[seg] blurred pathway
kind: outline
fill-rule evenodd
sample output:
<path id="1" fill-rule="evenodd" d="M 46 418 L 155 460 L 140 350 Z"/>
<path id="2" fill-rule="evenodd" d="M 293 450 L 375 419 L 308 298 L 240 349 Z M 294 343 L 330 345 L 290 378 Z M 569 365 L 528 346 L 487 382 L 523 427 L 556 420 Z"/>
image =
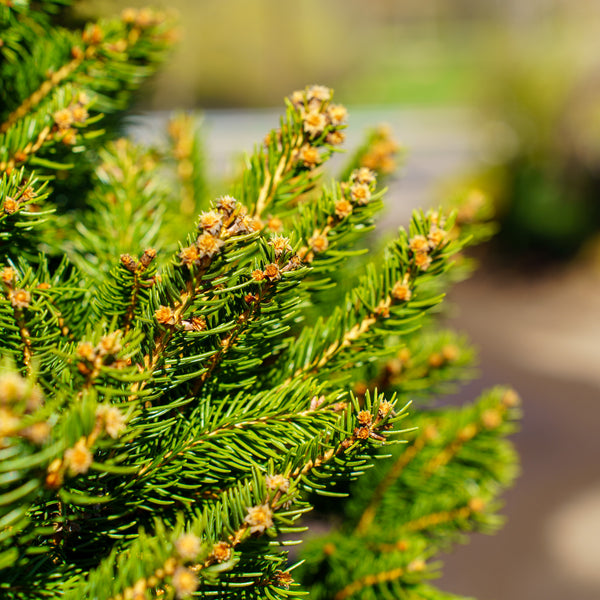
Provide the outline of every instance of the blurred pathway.
<path id="1" fill-rule="evenodd" d="M 395 226 L 408 221 L 414 208 L 423 207 L 431 202 L 433 189 L 444 179 L 489 158 L 486 154 L 486 138 L 493 133 L 493 128 L 487 128 L 476 122 L 472 112 L 462 108 L 430 109 L 350 108 L 346 142 L 342 147 L 349 152 L 336 155 L 327 163 L 328 172 L 334 175 L 348 154 L 363 142 L 365 133 L 371 128 L 384 124 L 391 126 L 396 141 L 407 150 L 406 163 L 401 176 L 391 183 L 387 197 L 388 210 L 385 216 L 386 225 Z M 214 110 L 203 112 L 201 130 L 204 136 L 209 173 L 222 177 L 232 174 L 234 161 L 251 152 L 255 144 L 261 143 L 267 131 L 278 126 L 281 111 L 273 109 L 247 111 L 229 110 Z M 136 139 L 146 142 L 154 142 L 163 138 L 169 113 L 153 113 L 149 115 L 131 117 L 128 129 Z"/>
<path id="2" fill-rule="evenodd" d="M 589 271 L 563 270 L 525 278 L 509 272 L 487 271 L 483 266 L 473 279 L 457 286 L 448 299 L 458 308 L 452 324 L 468 334 L 481 351 L 482 379 L 468 388 L 474 396 L 481 388 L 499 383 L 511 383 L 523 398 L 524 416 L 522 430 L 514 437 L 522 460 L 522 475 L 506 496 L 506 526 L 494 537 L 476 536 L 470 544 L 449 555 L 446 564 L 444 583 L 449 591 L 471 595 L 481 600 L 597 600 L 600 596 L 600 446 L 598 430 L 600 425 L 600 278 L 591 276 Z"/>

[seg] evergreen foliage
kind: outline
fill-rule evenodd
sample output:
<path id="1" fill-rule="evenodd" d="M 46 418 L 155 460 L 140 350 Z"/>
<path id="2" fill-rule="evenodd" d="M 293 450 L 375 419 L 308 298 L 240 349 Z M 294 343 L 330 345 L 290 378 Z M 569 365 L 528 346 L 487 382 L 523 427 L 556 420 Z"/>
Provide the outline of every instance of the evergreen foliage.
<path id="1" fill-rule="evenodd" d="M 125 10 L 120 19 L 100 22 L 75 32 L 55 25 L 53 16 L 65 2 L 0 2 L 1 73 L 0 181 L 0 354 L 0 595 L 4 598 L 134 599 L 161 597 L 287 598 L 311 590 L 315 598 L 449 598 L 428 583 L 438 568 L 430 559 L 469 531 L 491 531 L 498 526 L 497 495 L 515 476 L 515 456 L 506 437 L 514 429 L 518 400 L 514 392 L 497 387 L 466 407 L 409 408 L 410 401 L 434 398 L 472 374 L 474 356 L 465 338 L 436 328 L 435 317 L 447 286 L 465 271 L 460 253 L 471 240 L 489 235 L 490 225 L 456 212 L 418 212 L 373 261 L 364 260 L 365 235 L 372 230 L 395 149 L 383 131 L 376 131 L 350 160 L 339 181 L 323 182 L 322 165 L 341 144 L 347 116 L 328 88 L 314 85 L 291 95 L 278 127 L 257 146 L 226 196 L 210 199 L 201 146 L 190 117 L 181 114 L 172 121 L 167 145 L 150 150 L 116 137 L 115 119 L 142 80 L 154 71 L 169 45 L 173 25 L 160 12 Z M 309 543 L 297 570 L 287 554 L 306 527 L 298 520 L 315 506 L 342 516 L 337 528 Z"/>

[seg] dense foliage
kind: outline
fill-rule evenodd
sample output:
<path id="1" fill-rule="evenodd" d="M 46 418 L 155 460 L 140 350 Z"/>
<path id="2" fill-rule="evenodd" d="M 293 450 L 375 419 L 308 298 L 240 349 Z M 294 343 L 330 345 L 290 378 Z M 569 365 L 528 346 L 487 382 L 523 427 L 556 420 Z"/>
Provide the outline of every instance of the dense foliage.
<path id="1" fill-rule="evenodd" d="M 120 18 L 69 31 L 55 24 L 53 16 L 63 3 L 14 1 L 0 3 L 1 72 L 0 141 L 0 593 L 3 598 L 135 599 L 157 597 L 285 598 L 309 588 L 315 597 L 447 598 L 428 583 L 438 566 L 429 559 L 470 530 L 492 531 L 498 524 L 496 495 L 515 475 L 515 456 L 505 436 L 513 430 L 518 401 L 513 391 L 496 388 L 465 408 L 412 408 L 410 402 L 436 397 L 472 373 L 473 353 L 462 336 L 436 329 L 433 317 L 449 283 L 465 273 L 464 246 L 489 234 L 484 205 L 476 213 L 421 212 L 369 263 L 363 250 L 384 196 L 381 182 L 390 171 L 395 149 L 386 132 L 375 131 L 351 159 L 340 180 L 324 184 L 322 166 L 343 141 L 347 112 L 324 86 L 312 86 L 291 94 L 280 122 L 255 149 L 225 196 L 209 198 L 201 145 L 190 117 L 182 115 L 170 122 L 168 143 L 145 149 L 117 136 L 117 115 L 141 81 L 154 70 L 169 44 L 172 24 L 162 13 L 127 9 Z M 315 506 L 342 517 L 337 528 L 308 544 L 305 563 L 297 570 L 286 550 L 306 527 L 298 520 Z"/>

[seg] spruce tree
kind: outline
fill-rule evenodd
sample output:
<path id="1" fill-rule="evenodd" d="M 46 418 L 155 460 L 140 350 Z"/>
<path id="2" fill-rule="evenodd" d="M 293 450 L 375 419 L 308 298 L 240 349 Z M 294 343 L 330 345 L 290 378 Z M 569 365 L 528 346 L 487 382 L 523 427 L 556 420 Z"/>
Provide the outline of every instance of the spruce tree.
<path id="1" fill-rule="evenodd" d="M 516 459 L 507 437 L 518 419 L 518 396 L 508 388 L 493 388 L 469 405 L 454 407 L 435 401 L 473 374 L 474 354 L 465 338 L 436 324 L 445 290 L 470 269 L 462 250 L 491 233 L 486 204 L 468 202 L 451 211 L 415 212 L 410 225 L 371 257 L 366 253 L 396 148 L 383 131 L 373 131 L 336 180 L 325 180 L 323 165 L 342 143 L 348 114 L 326 87 L 313 85 L 290 95 L 279 123 L 247 158 L 235 181 L 216 198 L 210 196 L 200 139 L 191 116 L 177 115 L 169 125 L 169 142 L 150 149 L 118 137 L 120 117 L 138 87 L 163 59 L 172 39 L 172 22 L 161 12 L 128 9 L 119 17 L 69 30 L 56 22 L 67 1 L 0 1 L 0 355 L 0 597 L 5 598 L 119 599 L 209 597 L 276 599 L 310 593 L 316 598 L 454 598 L 428 583 L 438 572 L 437 554 L 470 531 L 493 531 L 499 523 L 497 494 L 514 479 Z M 324 536 L 311 538 L 299 555 L 296 549 L 314 507 L 337 523 Z"/>

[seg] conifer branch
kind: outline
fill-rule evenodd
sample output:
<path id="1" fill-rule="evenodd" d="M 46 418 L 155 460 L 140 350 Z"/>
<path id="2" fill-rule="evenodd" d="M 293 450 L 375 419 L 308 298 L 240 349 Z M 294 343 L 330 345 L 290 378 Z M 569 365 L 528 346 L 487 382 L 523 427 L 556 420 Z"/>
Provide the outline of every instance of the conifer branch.
<path id="1" fill-rule="evenodd" d="M 233 287 L 241 291 L 248 287 L 256 292 L 243 295 L 243 309 L 239 307 L 239 301 L 228 310 L 229 325 L 224 334 L 208 347 L 204 347 L 205 357 L 201 371 L 196 377 L 188 379 L 186 397 L 191 398 L 196 397 L 215 371 L 252 325 L 256 327 L 262 317 L 260 310 L 262 305 L 272 302 L 283 290 L 289 292 L 295 285 L 295 278 L 302 272 L 298 271 L 300 264 L 291 252 L 291 248 L 285 238 L 273 240 L 263 247 L 265 265 L 263 269 L 254 269 L 250 275 L 246 269 L 240 267 L 241 282 Z M 182 318 L 188 308 L 194 306 L 199 307 L 203 301 L 199 295 L 200 287 L 195 287 L 188 281 L 185 294 L 185 301 L 182 305 L 179 301 L 165 313 L 164 319 L 168 319 L 168 324 L 189 323 Z M 145 359 L 146 369 L 150 371 L 156 368 L 160 357 L 168 348 L 168 343 L 175 331 L 173 327 L 163 330 L 155 341 L 151 360 Z M 205 296 L 208 304 L 211 297 L 223 297 L 225 290 L 218 290 L 201 272 L 195 277 Z M 205 320 L 198 330 L 209 331 Z M 230 219 L 234 228 L 238 219 Z M 180 255 L 185 257 L 188 249 L 184 249 Z M 240 244 L 247 243 L 248 239 L 240 239 Z M 199 298 L 200 304 L 194 304 L 195 298 Z M 162 318 L 162 314 L 157 311 L 156 316 Z M 240 209 L 240 215 L 245 215 L 244 211 Z M 242 222 L 247 217 L 241 216 Z"/>
<path id="2" fill-rule="evenodd" d="M 367 169 L 360 169 L 352 172 L 348 180 L 334 186 L 333 190 L 324 192 L 322 196 L 314 202 L 305 203 L 298 207 L 301 219 L 295 219 L 291 226 L 292 231 L 301 239 L 303 245 L 296 253 L 305 262 L 312 265 L 316 272 L 325 266 L 326 270 L 332 271 L 344 257 L 343 247 L 350 245 L 359 235 L 363 235 L 370 230 L 373 214 L 383 206 L 380 200 L 383 191 L 375 195 L 376 180 L 375 174 Z M 333 250 L 337 255 L 332 256 Z"/>
<path id="3" fill-rule="evenodd" d="M 265 139 L 265 149 L 257 149 L 249 161 L 249 166 L 242 175 L 242 187 L 236 186 L 234 193 L 241 201 L 249 205 L 252 216 L 259 219 L 267 208 L 275 211 L 280 200 L 284 202 L 288 199 L 294 200 L 313 187 L 319 173 L 316 167 L 329 158 L 335 145 L 340 144 L 344 138 L 342 131 L 347 117 L 346 109 L 342 106 L 331 104 L 332 91 L 322 86 L 309 86 L 305 90 L 294 92 L 288 102 L 286 117 L 282 122 L 279 130 L 273 131 Z M 322 154 L 318 148 L 323 148 Z"/>
<path id="4" fill-rule="evenodd" d="M 33 356 L 32 345 L 30 335 L 24 320 L 23 312 L 19 309 L 15 309 L 15 321 L 17 324 L 23 345 L 23 362 L 29 375 L 32 375 L 32 360 Z"/>
<path id="5" fill-rule="evenodd" d="M 422 431 L 411 444 L 404 448 L 394 463 L 380 480 L 358 521 L 355 532 L 365 536 L 375 520 L 378 508 L 388 492 L 402 476 L 406 468 L 419 456 L 419 463 L 413 466 L 419 473 L 423 481 L 427 481 L 454 459 L 464 445 L 481 433 L 493 431 L 501 427 L 504 421 L 510 418 L 517 401 L 511 389 L 503 392 L 493 392 L 489 401 L 489 407 L 468 413 L 469 420 L 463 423 L 457 432 L 447 432 L 447 426 L 441 418 L 437 417 L 425 421 L 422 426 Z M 482 509 L 474 499 L 469 505 L 471 510 L 477 511 Z M 420 517 L 415 522 L 427 522 L 427 515 Z M 440 439 L 444 439 L 444 445 L 440 448 Z M 440 516 L 449 512 L 441 511 Z"/>
<path id="6" fill-rule="evenodd" d="M 344 600 L 367 586 L 373 586 L 399 579 L 405 575 L 408 570 L 398 567 L 390 570 L 364 576 L 354 581 L 334 594 L 334 600 Z"/>
<path id="7" fill-rule="evenodd" d="M 4 155 L 0 161 L 0 171 L 8 171 L 29 160 L 45 168 L 56 169 L 69 167 L 58 162 L 35 156 L 44 148 L 50 148 L 56 143 L 72 146 L 85 140 L 83 136 L 76 134 L 82 125 L 88 126 L 97 121 L 100 115 L 90 118 L 87 112 L 90 100 L 89 92 L 94 92 L 94 109 L 112 113 L 127 95 L 111 80 L 97 76 L 102 70 L 110 68 L 117 81 L 121 80 L 131 89 L 130 77 L 142 78 L 148 75 L 152 62 L 157 62 L 167 46 L 171 26 L 163 14 L 149 13 L 137 23 L 137 13 L 131 22 L 104 22 L 90 26 L 78 36 L 66 30 L 62 30 L 62 37 L 33 35 L 30 48 L 23 50 L 25 64 L 36 72 L 36 53 L 52 52 L 61 54 L 61 67 L 49 74 L 43 73 L 39 86 L 12 111 L 0 127 L 0 135 L 4 136 Z M 157 53 L 151 58 L 147 53 L 150 49 L 147 42 L 152 37 Z M 128 56 L 137 67 L 137 73 L 126 67 Z M 77 94 L 80 100 L 80 107 L 69 103 Z M 85 139 L 87 144 L 93 136 L 87 135 Z M 9 63 L 8 69 L 15 68 Z"/>
<path id="8" fill-rule="evenodd" d="M 435 526 L 457 520 L 466 520 L 475 512 L 477 512 L 483 508 L 483 504 L 479 506 L 472 502 L 471 505 L 464 506 L 451 510 L 428 514 L 409 522 L 405 523 L 402 527 L 406 530 L 412 532 L 422 531 Z"/>
<path id="9" fill-rule="evenodd" d="M 405 468 L 425 446 L 428 435 L 424 434 L 415 439 L 413 443 L 406 447 L 377 486 L 369 503 L 363 512 L 356 527 L 356 532 L 362 535 L 366 534 L 375 519 L 377 509 L 383 498 L 392 485 L 400 476 Z"/>
<path id="10" fill-rule="evenodd" d="M 370 378 L 364 385 L 364 389 L 388 391 L 420 398 L 425 398 L 452 391 L 457 383 L 473 378 L 475 374 L 474 365 L 474 355 L 465 338 L 452 332 L 443 330 L 438 332 L 426 330 L 410 336 L 402 348 L 384 363 L 378 363 L 377 368 L 368 371 Z"/>
<path id="11" fill-rule="evenodd" d="M 24 287 L 16 287 L 16 271 L 11 267 L 5 267 L 2 272 L 2 282 L 7 295 L 6 299 L 12 308 L 12 319 L 20 337 L 22 360 L 28 375 L 32 376 L 32 366 L 33 350 L 31 336 L 23 310 L 29 307 L 32 301 L 32 296 L 30 291 Z"/>
<path id="12" fill-rule="evenodd" d="M 95 56 L 95 50 L 94 46 L 90 46 L 84 51 L 74 52 L 75 56 L 67 63 L 54 72 L 27 98 L 22 103 L 18 108 L 14 110 L 0 126 L 0 133 L 5 133 L 18 121 L 31 112 L 50 92 L 58 87 L 58 85 L 73 74 L 75 70 L 79 68 L 85 58 L 91 58 Z M 40 138 L 43 135 L 38 136 L 38 150 L 41 145 Z M 31 152 L 23 151 L 26 155 L 36 151 L 32 148 Z"/>
<path id="13" fill-rule="evenodd" d="M 169 306 L 160 305 L 152 317 L 161 325 L 155 329 L 154 340 L 148 353 L 144 355 L 139 364 L 139 369 L 150 374 L 154 372 L 179 328 L 186 328 L 188 321 L 184 321 L 184 315 L 202 295 L 214 291 L 212 281 L 205 278 L 215 260 L 220 258 L 222 246 L 228 243 L 229 247 L 249 242 L 247 236 L 252 230 L 252 221 L 246 221 L 245 210 L 236 207 L 236 201 L 229 197 L 224 197 L 219 200 L 219 212 L 205 213 L 208 218 L 217 220 L 209 226 L 207 222 L 202 226 L 203 221 L 201 216 L 200 229 L 205 231 L 199 235 L 196 241 L 179 253 L 180 262 L 176 263 L 174 270 L 166 274 L 158 292 L 154 287 L 156 297 L 167 289 L 167 285 L 174 276 L 180 277 L 179 288 L 175 293 L 171 286 L 168 295 L 172 299 Z M 189 322 L 190 329 L 199 331 L 206 328 L 206 322 L 198 318 Z M 140 390 L 147 384 L 142 383 Z"/>
<path id="14" fill-rule="evenodd" d="M 397 169 L 398 163 L 402 158 L 403 151 L 394 140 L 389 126 L 383 125 L 369 131 L 364 142 L 355 152 L 348 161 L 343 170 L 341 176 L 342 179 L 346 179 L 352 171 L 360 168 L 367 169 L 374 172 L 381 180 L 385 179 L 394 173 Z"/>
<path id="15" fill-rule="evenodd" d="M 219 349 L 208 359 L 205 370 L 192 384 L 189 395 L 193 397 L 198 395 L 206 381 L 208 381 L 217 367 L 237 340 L 248 328 L 251 322 L 257 318 L 261 304 L 267 297 L 269 300 L 276 291 L 277 284 L 276 280 L 272 281 L 267 281 L 261 286 L 256 294 L 248 294 L 246 297 L 249 305 L 247 309 L 237 316 L 235 320 L 232 328 L 219 343 Z M 277 263 L 271 263 L 272 266 Z"/>
<path id="16" fill-rule="evenodd" d="M 199 142 L 197 137 L 195 120 L 188 114 L 179 114 L 169 121 L 168 131 L 172 147 L 169 152 L 176 162 L 176 173 L 181 186 L 180 214 L 188 218 L 196 214 L 206 194 L 206 184 L 204 179 L 202 154 L 199 148 Z"/>
<path id="17" fill-rule="evenodd" d="M 265 209 L 273 198 L 282 179 L 283 174 L 289 169 L 292 163 L 291 158 L 297 152 L 302 141 L 302 137 L 298 135 L 294 135 L 288 147 L 281 157 L 273 173 L 268 172 L 260 189 L 254 210 L 253 217 L 260 218 Z"/>
<path id="18" fill-rule="evenodd" d="M 47 182 L 40 184 L 38 180 L 33 173 L 27 173 L 24 167 L 17 169 L 13 169 L 10 174 L 4 174 L 0 179 L 0 251 L 4 259 L 15 264 L 25 261 L 31 261 L 34 265 L 38 259 L 37 246 L 44 223 L 49 219 L 54 209 L 48 207 L 46 203 L 49 193 Z"/>
<path id="19" fill-rule="evenodd" d="M 465 424 L 455 433 L 455 437 L 442 449 L 424 465 L 423 472 L 426 478 L 430 477 L 437 471 L 442 468 L 452 460 L 462 448 L 466 444 L 483 431 L 497 428 L 503 423 L 504 419 L 508 416 L 509 406 L 502 401 L 495 407 L 489 409 L 481 414 L 475 414 L 473 421 Z"/>
<path id="20" fill-rule="evenodd" d="M 138 295 L 142 284 L 136 271 L 134 274 L 134 280 L 132 286 L 130 299 L 122 325 L 125 333 L 129 332 L 133 322 L 136 308 L 138 301 Z M 121 260 L 125 259 L 126 261 L 129 255 L 122 255 Z"/>
<path id="21" fill-rule="evenodd" d="M 138 477 L 146 476 L 150 468 L 154 471 L 158 472 L 174 460 L 180 458 L 189 452 L 197 448 L 210 442 L 221 435 L 225 433 L 237 430 L 248 430 L 255 426 L 275 426 L 279 423 L 293 423 L 295 420 L 301 422 L 304 418 L 308 417 L 315 412 L 307 409 L 307 411 L 281 413 L 275 412 L 275 413 L 252 419 L 245 419 L 243 418 L 239 421 L 232 421 L 230 424 L 201 433 L 195 433 L 193 437 L 174 451 L 170 451 L 165 454 L 159 464 L 155 464 L 151 461 L 143 465 L 138 472 Z M 291 475 L 294 477 L 302 473 L 299 471 Z M 311 468 L 316 465 L 312 465 L 307 470 Z M 319 464 L 323 463 L 322 459 Z"/>
<path id="22" fill-rule="evenodd" d="M 513 452 L 503 438 L 512 430 L 514 400 L 495 390 L 464 411 L 423 411 L 404 427 L 409 395 L 425 395 L 460 377 L 470 359 L 466 344 L 440 334 L 416 335 L 430 309 L 441 301 L 451 258 L 466 242 L 449 234 L 452 223 L 435 212 L 416 214 L 411 224 L 360 277 L 347 277 L 362 251 L 354 245 L 371 228 L 384 191 L 376 189 L 375 172 L 385 177 L 397 148 L 372 138 L 342 182 L 324 187 L 320 168 L 343 140 L 347 112 L 324 86 L 311 86 L 290 96 L 281 124 L 249 158 L 233 192 L 199 214 L 197 229 L 177 247 L 183 224 L 207 199 L 200 146 L 188 116 L 171 123 L 171 150 L 144 149 L 122 140 L 99 149 L 104 134 L 91 128 L 102 116 L 122 109 L 133 90 L 154 69 L 169 44 L 170 24 L 160 12 L 126 9 L 119 20 L 101 22 L 72 33 L 55 26 L 50 8 L 56 0 L 0 11 L 3 45 L 0 137 L 0 253 L 0 331 L 3 342 L 0 375 L 0 591 L 9 600 L 51 596 L 120 600 L 154 596 L 249 597 L 272 600 L 298 595 L 287 560 L 286 546 L 300 542 L 277 537 L 304 530 L 296 521 L 325 495 L 341 513 L 350 481 L 367 482 L 353 492 L 333 561 L 321 543 L 313 597 L 347 598 L 379 591 L 400 595 L 408 585 L 419 591 L 430 571 L 423 562 L 469 529 L 492 530 L 497 522 L 492 502 L 499 488 L 515 476 Z M 58 169 L 70 169 L 68 182 L 55 179 L 56 214 L 44 187 L 20 164 L 39 165 L 45 181 Z M 389 453 L 393 458 L 383 479 L 371 467 Z M 399 399 L 359 384 L 359 379 L 400 394 Z M 466 476 L 473 485 L 447 487 Z M 404 551 L 397 537 L 410 539 L 410 550 Z M 93 177 L 91 156 L 101 159 Z M 73 191 L 87 188 L 83 203 Z M 397 441 L 411 443 L 396 454 Z"/>
<path id="23" fill-rule="evenodd" d="M 153 248 L 147 248 L 138 261 L 128 254 L 122 254 L 120 258 L 122 267 L 133 275 L 133 280 L 130 286 L 130 296 L 121 325 L 126 335 L 134 323 L 135 314 L 140 302 L 140 292 L 145 288 L 151 287 L 154 283 L 155 279 L 147 274 L 147 270 L 156 257 L 156 250 Z"/>
<path id="24" fill-rule="evenodd" d="M 356 363 L 360 361 L 361 342 L 369 338 L 376 325 L 399 333 L 409 325 L 417 330 L 421 323 L 411 323 L 412 308 L 418 306 L 422 312 L 440 302 L 443 297 L 429 296 L 417 301 L 413 296 L 414 291 L 419 289 L 421 281 L 428 281 L 433 273 L 439 274 L 447 269 L 450 256 L 460 248 L 461 243 L 449 244 L 445 241 L 446 232 L 442 229 L 439 215 L 432 213 L 427 217 L 415 215 L 411 225 L 411 238 L 404 231 L 401 238 L 389 246 L 381 270 L 385 274 L 380 277 L 372 264 L 355 289 L 345 299 L 345 311 L 339 310 L 313 330 L 304 330 L 302 339 L 298 341 L 296 355 L 285 359 L 293 370 L 288 378 L 292 379 L 318 371 L 330 370 L 339 365 L 340 360 L 346 350 L 357 349 L 352 362 Z M 318 344 L 310 344 L 310 354 L 306 354 L 304 349 L 308 339 L 318 339 Z M 391 352 L 394 348 L 387 348 L 385 352 Z"/>
<path id="25" fill-rule="evenodd" d="M 52 139 L 51 128 L 46 125 L 38 134 L 35 142 L 29 142 L 22 148 L 17 150 L 6 160 L 0 162 L 0 172 L 5 172 L 10 174 L 15 167 L 24 162 L 31 156 L 36 154 L 41 147 L 48 141 Z"/>

